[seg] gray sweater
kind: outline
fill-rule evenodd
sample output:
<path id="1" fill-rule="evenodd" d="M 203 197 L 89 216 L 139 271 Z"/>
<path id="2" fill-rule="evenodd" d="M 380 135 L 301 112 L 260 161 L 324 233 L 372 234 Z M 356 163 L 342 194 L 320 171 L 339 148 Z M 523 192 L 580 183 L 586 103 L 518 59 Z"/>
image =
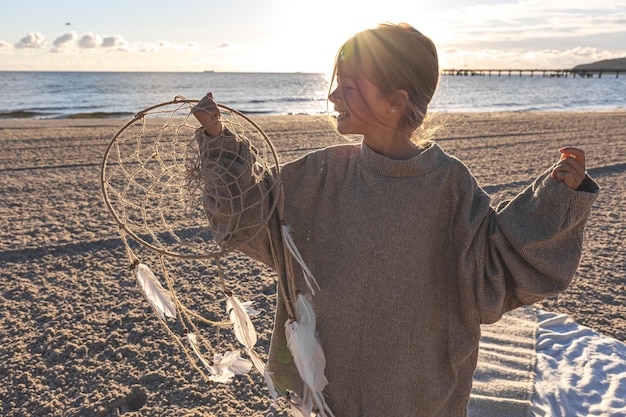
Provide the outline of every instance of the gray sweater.
<path id="1" fill-rule="evenodd" d="M 599 188 L 588 176 L 578 192 L 551 178 L 549 170 L 497 212 L 491 205 L 490 197 L 479 187 L 465 165 L 433 144 L 411 160 L 393 160 L 378 154 L 363 144 L 348 144 L 319 150 L 283 166 L 280 175 L 284 197 L 284 222 L 291 227 L 293 239 L 321 288 L 312 299 L 317 318 L 317 331 L 326 356 L 326 400 L 337 417 L 465 416 L 478 352 L 481 323 L 494 323 L 506 312 L 556 294 L 568 287 L 580 260 L 584 226 Z M 285 343 L 284 323 L 287 319 L 284 303 L 279 297 L 268 365 L 277 386 L 299 392 L 301 384 Z M 273 216 L 266 232 L 237 249 L 280 270 L 270 248 L 282 254 L 279 221 Z M 208 138 L 199 131 L 197 138 L 201 144 L 232 141 L 231 137 Z M 206 208 L 213 223 L 221 223 L 214 206 Z M 298 274 L 299 290 L 308 290 Z M 276 177 L 262 179 L 270 186 Z"/>

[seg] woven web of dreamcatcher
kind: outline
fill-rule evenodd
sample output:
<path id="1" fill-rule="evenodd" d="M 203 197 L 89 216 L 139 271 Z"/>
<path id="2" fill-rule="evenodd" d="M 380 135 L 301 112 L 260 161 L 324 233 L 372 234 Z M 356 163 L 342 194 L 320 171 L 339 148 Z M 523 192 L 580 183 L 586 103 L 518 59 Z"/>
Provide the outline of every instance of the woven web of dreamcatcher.
<path id="1" fill-rule="evenodd" d="M 264 183 L 263 178 L 280 170 L 276 153 L 267 136 L 254 122 L 240 112 L 219 104 L 222 125 L 247 152 L 240 152 L 218 147 L 204 147 L 203 152 L 210 152 L 214 165 L 202 164 L 202 156 L 194 135 L 200 126 L 190 111 L 198 101 L 176 96 L 174 100 L 156 105 L 141 111 L 118 131 L 106 149 L 101 168 L 101 186 L 106 205 L 117 223 L 134 274 L 141 289 L 169 333 L 184 351 L 193 366 L 210 382 L 226 382 L 239 370 L 247 368 L 233 352 L 219 352 L 203 334 L 201 327 L 232 325 L 236 339 L 243 344 L 253 364 L 263 373 L 263 364 L 254 350 L 256 338 L 246 303 L 240 302 L 227 287 L 219 258 L 252 239 L 264 229 L 276 205 L 276 198 L 267 198 L 274 185 Z M 182 278 L 172 276 L 169 265 L 172 259 L 207 263 L 217 267 L 223 293 L 226 297 L 226 319 L 222 321 L 204 318 L 180 302 L 175 290 L 175 281 Z M 204 208 L 214 203 L 206 195 L 220 195 L 220 211 L 228 214 L 228 224 L 213 225 Z M 156 273 L 141 259 L 138 248 L 147 248 L 158 256 Z M 245 204 L 245 195 L 256 195 L 255 204 Z M 240 178 L 236 172 L 253 173 L 255 178 Z M 204 357 L 205 350 L 212 353 L 212 357 Z M 239 170 L 229 169 L 235 165 L 240 166 Z"/>
<path id="2" fill-rule="evenodd" d="M 264 195 L 273 191 L 259 182 L 248 182 L 248 188 L 241 189 L 242 181 L 228 169 L 222 169 L 218 163 L 204 185 L 199 176 L 200 154 L 193 132 L 200 126 L 190 112 L 195 100 L 177 99 L 157 105 L 140 112 L 118 131 L 106 151 L 102 166 L 102 186 L 106 204 L 123 232 L 141 244 L 163 255 L 186 258 L 207 258 L 223 254 L 253 238 L 265 225 L 273 207 L 261 208 L 240 203 L 243 195 L 254 192 Z M 245 158 L 227 149 L 211 149 L 213 160 L 226 160 L 233 165 L 254 164 L 253 170 L 260 180 L 269 172 L 278 169 L 278 159 L 269 139 L 257 125 L 244 115 L 220 104 L 222 124 L 230 131 L 255 155 Z M 230 201 L 230 229 L 237 232 L 238 242 L 230 242 L 231 235 L 225 232 L 218 242 L 213 235 L 210 222 L 203 209 L 203 185 L 215 187 L 223 202 Z M 270 204 L 272 199 L 260 198 L 258 204 Z"/>

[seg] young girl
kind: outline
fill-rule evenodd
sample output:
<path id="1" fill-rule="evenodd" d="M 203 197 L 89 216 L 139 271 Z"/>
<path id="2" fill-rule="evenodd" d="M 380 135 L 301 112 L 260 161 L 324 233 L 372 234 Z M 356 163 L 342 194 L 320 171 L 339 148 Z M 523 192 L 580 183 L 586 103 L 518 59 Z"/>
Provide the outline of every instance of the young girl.
<path id="1" fill-rule="evenodd" d="M 568 287 L 579 262 L 584 226 L 599 188 L 586 174 L 584 151 L 570 147 L 561 149 L 561 159 L 500 211 L 493 209 L 488 195 L 480 188 L 464 164 L 445 153 L 438 144 L 414 137 L 425 117 L 439 79 L 437 53 L 432 41 L 408 24 L 387 24 L 356 34 L 339 49 L 333 74 L 336 87 L 328 97 L 337 112 L 336 127 L 341 134 L 362 134 L 362 143 L 339 145 L 313 152 L 281 168 L 280 178 L 284 199 L 279 211 L 291 229 L 292 239 L 321 289 L 310 294 L 301 274 L 296 276 L 299 290 L 308 294 L 317 318 L 317 334 L 326 358 L 324 399 L 336 417 L 369 416 L 465 416 L 478 354 L 481 323 L 494 323 L 506 312 L 556 294 Z M 277 390 L 301 393 L 303 386 L 286 343 L 284 322 L 288 319 L 285 302 L 279 298 L 268 367 Z M 212 95 L 208 94 L 193 111 L 203 127 L 196 134 L 204 158 L 211 158 L 210 146 L 234 146 L 234 137 L 222 125 Z M 279 219 L 275 213 L 266 232 L 238 249 L 278 269 L 282 263 Z M 205 208 L 213 224 L 221 219 L 215 194 Z M 269 185 L 279 178 L 263 178 Z"/>

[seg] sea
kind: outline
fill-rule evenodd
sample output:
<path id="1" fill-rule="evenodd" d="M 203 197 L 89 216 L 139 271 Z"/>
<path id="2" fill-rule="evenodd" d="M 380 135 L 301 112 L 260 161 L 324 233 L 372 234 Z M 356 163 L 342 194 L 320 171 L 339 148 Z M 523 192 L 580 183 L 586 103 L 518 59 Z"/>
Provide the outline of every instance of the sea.
<path id="1" fill-rule="evenodd" d="M 26 72 L 0 72 L 0 119 L 23 118 L 53 119 L 64 118 L 130 117 L 144 109 L 180 96 L 192 99 L 199 99 L 210 90 L 218 102 L 250 115 L 325 114 L 329 109 L 328 97 L 329 75 L 314 73 L 233 73 L 211 72 L 177 73 L 165 72 Z M 578 111 L 621 110 L 626 108 L 626 75 L 605 74 L 601 77 L 584 78 L 578 77 L 546 77 L 541 74 L 496 74 L 476 76 L 442 75 L 438 90 L 430 106 L 430 111 L 449 112 L 489 112 Z"/>

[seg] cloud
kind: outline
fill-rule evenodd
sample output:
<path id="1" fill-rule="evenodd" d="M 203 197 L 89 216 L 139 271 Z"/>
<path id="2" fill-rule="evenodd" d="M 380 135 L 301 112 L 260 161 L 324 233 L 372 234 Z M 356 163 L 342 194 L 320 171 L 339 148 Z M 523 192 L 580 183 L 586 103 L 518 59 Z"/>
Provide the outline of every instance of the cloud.
<path id="1" fill-rule="evenodd" d="M 110 36 L 104 37 L 101 44 L 102 48 L 119 51 L 131 51 L 130 43 L 123 39 L 123 37 L 119 35 Z"/>
<path id="2" fill-rule="evenodd" d="M 90 32 L 81 37 L 78 41 L 78 47 L 82 49 L 94 49 L 99 47 L 102 45 L 103 39 L 98 35 L 94 34 Z"/>
<path id="3" fill-rule="evenodd" d="M 201 49 L 198 42 L 188 42 L 181 44 L 172 43 L 167 41 L 161 41 L 156 44 L 153 44 L 152 47 L 156 50 L 168 49 L 169 50 L 181 50 L 198 51 Z"/>
<path id="4" fill-rule="evenodd" d="M 47 46 L 47 42 L 42 34 L 38 32 L 29 32 L 27 36 L 23 37 L 19 42 L 15 44 L 15 47 L 19 49 L 26 48 L 31 48 L 36 49 L 43 48 Z"/>
<path id="5" fill-rule="evenodd" d="M 141 44 L 133 45 L 133 49 L 131 49 L 135 52 L 144 53 L 155 53 L 159 51 L 158 47 L 154 44 L 146 43 Z"/>
<path id="6" fill-rule="evenodd" d="M 97 34 L 90 32 L 80 37 L 74 30 L 57 37 L 51 45 L 50 53 L 73 52 L 77 53 L 88 50 L 92 51 L 150 53 L 157 53 L 163 50 L 199 52 L 201 48 L 198 42 L 173 43 L 168 41 L 152 42 L 130 42 L 126 40 L 120 35 L 111 35 L 104 38 Z M 38 32 L 29 32 L 28 35 L 21 39 L 14 47 L 19 49 L 30 48 L 42 49 L 48 46 L 48 43 L 43 35 Z M 0 52 L 8 52 L 12 50 L 13 46 L 7 42 L 0 41 Z"/>
<path id="7" fill-rule="evenodd" d="M 77 33 L 73 31 L 62 35 L 55 39 L 53 43 L 53 47 L 51 48 L 51 52 L 62 52 L 66 50 L 73 49 L 75 48 L 78 37 Z"/>
<path id="8" fill-rule="evenodd" d="M 447 69 L 454 68 L 487 69 L 519 68 L 526 69 L 542 69 L 546 68 L 555 69 L 571 68 L 575 65 L 609 59 L 622 57 L 623 54 L 593 47 L 577 47 L 569 49 L 557 49 L 549 48 L 529 50 L 513 50 L 491 49 L 469 50 L 454 48 L 445 49 L 441 51 L 442 67 Z"/>
<path id="9" fill-rule="evenodd" d="M 0 41 L 0 52 L 4 52 L 9 51 L 13 49 L 13 45 L 11 43 L 4 41 Z"/>
<path id="10" fill-rule="evenodd" d="M 591 2 L 584 0 L 516 0 L 518 1 L 487 6 L 483 4 L 436 15 L 442 27 L 447 27 L 445 40 L 450 44 L 465 48 L 504 48 L 517 46 L 535 48 L 547 45 L 552 47 L 571 48 L 574 44 L 604 48 L 614 48 L 614 43 L 610 39 L 618 38 L 624 30 L 623 22 L 626 18 L 626 8 L 622 0 L 598 0 Z"/>
<path id="11" fill-rule="evenodd" d="M 184 44 L 184 49 L 191 50 L 189 51 L 199 52 L 201 49 L 200 44 L 197 42 L 193 42 L 191 41 Z"/>

